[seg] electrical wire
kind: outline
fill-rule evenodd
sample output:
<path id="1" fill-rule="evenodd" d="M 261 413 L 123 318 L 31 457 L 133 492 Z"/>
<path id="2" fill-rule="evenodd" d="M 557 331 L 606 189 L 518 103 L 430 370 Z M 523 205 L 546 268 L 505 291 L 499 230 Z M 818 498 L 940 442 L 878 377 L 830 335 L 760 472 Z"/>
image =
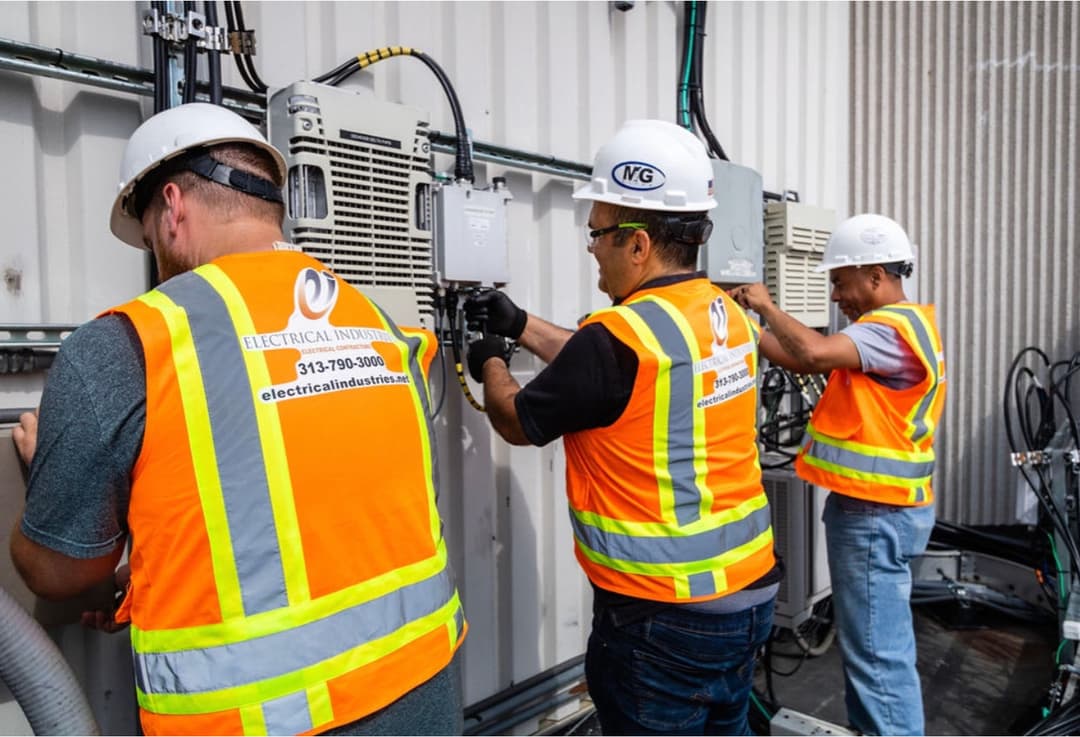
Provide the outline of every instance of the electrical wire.
<path id="1" fill-rule="evenodd" d="M 443 350 L 438 350 L 439 356 L 441 383 L 441 388 L 439 400 L 436 405 L 431 415 L 431 419 L 435 419 L 440 413 L 443 407 L 447 394 L 447 371 L 445 353 Z M 434 331 L 438 339 L 442 339 L 442 322 L 444 306 L 442 295 L 436 295 L 436 311 Z"/>
<path id="2" fill-rule="evenodd" d="M 473 408 L 480 412 L 485 412 L 485 408 L 475 398 L 468 386 L 463 367 L 459 337 L 457 329 L 457 290 L 449 289 L 446 295 L 446 307 L 451 337 L 451 347 L 454 359 L 456 373 L 463 392 L 467 400 Z"/>
<path id="3" fill-rule="evenodd" d="M 314 78 L 315 82 L 336 86 L 357 72 L 379 61 L 397 56 L 411 56 L 423 62 L 435 75 L 443 89 L 448 101 L 454 121 L 456 143 L 455 150 L 455 178 L 459 181 L 467 181 L 471 183 L 475 181 L 470 145 L 461 105 L 454 88 L 444 70 L 430 56 L 419 50 L 408 47 L 395 46 L 379 48 L 359 55 L 344 62 L 330 71 Z"/>
<path id="4" fill-rule="evenodd" d="M 198 50 L 195 36 L 189 34 L 185 41 L 183 52 L 183 63 L 184 81 L 181 95 L 182 103 L 187 104 L 195 101 L 196 97 Z M 190 19 L 190 14 L 195 11 L 196 5 L 194 0 L 184 0 L 183 7 L 185 17 Z"/>
<path id="5" fill-rule="evenodd" d="M 251 87 L 255 92 L 261 93 L 265 93 L 268 89 L 267 85 L 261 80 L 255 68 L 251 54 L 247 53 L 244 53 L 235 55 L 239 64 L 246 65 L 249 79 L 250 77 Z M 240 0 L 232 0 L 232 4 L 234 8 L 237 31 L 242 36 L 247 33 L 248 29 L 246 27 Z"/>
<path id="6" fill-rule="evenodd" d="M 703 68 L 705 25 L 707 10 L 707 3 L 702 3 L 699 17 L 695 19 L 692 31 L 696 37 L 694 46 L 693 63 L 693 79 L 689 90 L 691 107 L 694 117 L 708 144 L 709 150 L 715 157 L 725 161 L 729 159 L 713 132 L 706 117 L 703 93 Z"/>
<path id="7" fill-rule="evenodd" d="M 209 100 L 213 105 L 221 105 L 223 100 L 223 88 L 222 84 L 220 51 L 207 48 L 207 61 Z M 218 23 L 217 6 L 216 0 L 204 0 L 204 10 L 207 26 L 216 28 Z"/>
<path id="8" fill-rule="evenodd" d="M 693 132 L 694 128 L 691 112 L 690 93 L 690 80 L 693 68 L 694 46 L 695 36 L 692 30 L 696 21 L 697 2 L 687 2 L 684 9 L 688 19 L 684 24 L 683 43 L 685 51 L 682 68 L 680 75 L 680 83 L 677 93 L 677 117 L 679 125 Z"/>
<path id="9" fill-rule="evenodd" d="M 258 93 L 265 93 L 267 88 L 258 77 L 251 62 L 248 54 L 236 51 L 233 57 L 239 73 L 246 85 L 252 90 Z M 243 28 L 242 11 L 238 0 L 224 0 L 226 16 L 227 30 L 231 40 L 236 33 L 240 35 L 242 47 L 242 38 L 247 29 Z"/>
<path id="10" fill-rule="evenodd" d="M 1055 377 L 1052 363 L 1046 353 L 1034 346 L 1027 346 L 1017 354 L 1009 368 L 1003 394 L 1003 412 L 1006 435 L 1012 453 L 1043 451 L 1058 431 L 1054 411 L 1057 404 L 1064 408 L 1073 437 L 1074 448 L 1080 447 L 1075 416 L 1069 404 L 1068 392 L 1062 389 L 1062 382 L 1067 386 L 1073 373 L 1072 364 L 1080 365 L 1080 354 L 1074 355 L 1064 376 Z M 1033 465 L 1031 474 L 1023 462 L 1017 465 L 1026 483 L 1032 490 L 1069 554 L 1071 576 L 1075 578 L 1080 567 L 1080 551 L 1067 519 L 1054 497 L 1048 468 L 1044 465 Z M 1047 374 L 1048 386 L 1040 381 L 1038 373 L 1022 363 L 1029 357 L 1034 357 L 1036 365 Z M 1080 491 L 1074 488 L 1071 503 L 1075 509 L 1080 499 L 1075 498 Z"/>
<path id="11" fill-rule="evenodd" d="M 762 375 L 760 393 L 761 418 L 758 429 L 758 435 L 763 451 L 780 456 L 782 460 L 775 462 L 760 462 L 761 469 L 775 469 L 787 466 L 793 462 L 814 406 L 824 389 L 824 378 L 816 375 L 801 375 L 793 374 L 776 365 L 769 367 Z"/>

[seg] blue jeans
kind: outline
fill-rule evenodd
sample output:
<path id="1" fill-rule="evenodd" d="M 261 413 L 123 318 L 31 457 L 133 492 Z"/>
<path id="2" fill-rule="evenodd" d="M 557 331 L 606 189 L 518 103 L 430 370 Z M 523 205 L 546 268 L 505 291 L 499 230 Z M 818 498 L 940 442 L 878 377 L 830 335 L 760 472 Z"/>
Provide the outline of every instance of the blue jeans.
<path id="1" fill-rule="evenodd" d="M 918 507 L 890 506 L 830 493 L 823 513 L 838 639 L 843 659 L 847 713 L 851 725 L 864 734 L 889 735 L 921 735 L 925 731 L 920 680 L 916 667 L 916 650 L 910 601 L 912 584 L 910 560 L 925 551 L 934 523 L 933 505 Z"/>
<path id="2" fill-rule="evenodd" d="M 686 611 L 672 607 L 630 623 L 620 623 L 610 610 L 595 611 L 586 656 L 586 678 L 604 735 L 697 734 L 750 735 L 747 710 L 756 653 L 769 637 L 772 624 L 773 600 L 764 604 L 733 613 Z"/>

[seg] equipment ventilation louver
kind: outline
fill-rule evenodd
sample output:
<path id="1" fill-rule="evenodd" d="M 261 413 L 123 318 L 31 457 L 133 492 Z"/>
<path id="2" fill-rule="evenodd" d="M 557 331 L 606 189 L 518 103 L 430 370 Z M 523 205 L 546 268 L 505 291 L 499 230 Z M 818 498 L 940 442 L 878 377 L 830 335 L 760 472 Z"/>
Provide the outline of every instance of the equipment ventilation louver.
<path id="1" fill-rule="evenodd" d="M 813 271 L 821 262 L 825 247 L 835 222 L 835 211 L 793 202 L 769 203 L 765 211 L 765 281 L 774 300 L 780 308 L 808 326 L 815 328 L 829 327 L 829 282 L 827 273 Z"/>
<path id="2" fill-rule="evenodd" d="M 287 192 L 286 235 L 306 253 L 323 262 L 386 309 L 397 322 L 433 325 L 433 254 L 430 221 L 430 171 L 428 125 L 418 111 L 344 90 L 301 81 L 279 92 L 271 99 L 270 124 L 271 141 L 285 154 L 289 170 Z"/>

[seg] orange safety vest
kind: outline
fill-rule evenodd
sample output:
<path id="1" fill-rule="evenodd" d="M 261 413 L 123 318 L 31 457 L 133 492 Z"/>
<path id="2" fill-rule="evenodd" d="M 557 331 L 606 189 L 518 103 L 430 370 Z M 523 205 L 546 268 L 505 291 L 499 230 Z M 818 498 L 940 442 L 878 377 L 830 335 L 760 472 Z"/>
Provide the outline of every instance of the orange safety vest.
<path id="1" fill-rule="evenodd" d="M 430 332 L 398 328 L 377 306 L 314 259 L 293 251 L 229 255 L 179 276 L 115 310 L 132 320 L 144 350 L 147 375 L 146 428 L 133 472 L 128 522 L 132 537 L 131 587 L 120 616 L 130 616 L 137 694 L 145 734 L 293 734 L 318 732 L 357 720 L 389 704 L 446 667 L 467 631 L 451 575 L 435 499 L 436 471 L 426 374 L 437 345 Z"/>
<path id="2" fill-rule="evenodd" d="M 891 505 L 922 506 L 933 503 L 931 481 L 935 460 L 933 445 L 934 433 L 942 412 L 945 395 L 945 369 L 942 344 L 936 326 L 934 306 L 900 303 L 875 309 L 859 317 L 858 323 L 879 323 L 893 327 L 914 352 L 925 369 L 923 381 L 906 389 L 890 389 L 858 370 L 842 369 L 834 370 L 808 424 L 806 436 L 795 463 L 796 472 L 802 479 L 845 495 Z"/>
<path id="3" fill-rule="evenodd" d="M 600 323 L 637 354 L 639 365 L 629 404 L 613 425 L 566 434 L 567 487 L 577 559 L 592 582 L 603 589 L 638 598 L 675 603 L 710 600 L 741 589 L 769 571 L 774 564 L 770 510 L 763 490 L 756 441 L 756 397 L 758 329 L 734 301 L 702 277 L 636 292 L 624 304 L 595 312 L 581 324 Z"/>

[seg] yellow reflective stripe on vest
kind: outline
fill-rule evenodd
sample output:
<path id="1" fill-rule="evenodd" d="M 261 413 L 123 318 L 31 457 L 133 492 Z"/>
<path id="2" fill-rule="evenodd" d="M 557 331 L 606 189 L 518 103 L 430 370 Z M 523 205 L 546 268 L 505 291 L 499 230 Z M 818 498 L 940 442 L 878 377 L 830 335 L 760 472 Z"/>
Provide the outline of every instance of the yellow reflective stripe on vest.
<path id="1" fill-rule="evenodd" d="M 699 504 L 698 518 L 704 518 L 710 514 L 714 501 L 712 490 L 707 484 L 708 468 L 704 410 L 699 408 L 699 403 L 703 396 L 702 382 L 693 375 L 692 430 L 694 481 L 700 499 Z M 679 330 L 688 349 L 692 367 L 703 359 L 692 328 L 684 315 L 669 302 L 655 295 L 647 295 L 627 303 L 628 307 L 646 302 L 655 304 L 665 312 Z M 664 414 L 664 421 L 666 425 L 668 416 Z M 671 478 L 670 467 L 667 475 Z M 665 460 L 667 455 L 667 450 L 665 446 Z"/>
<path id="2" fill-rule="evenodd" d="M 670 524 L 677 525 L 676 506 L 671 474 L 668 465 L 668 423 L 670 395 L 670 371 L 671 361 L 648 326 L 641 317 L 625 306 L 608 308 L 619 314 L 631 328 L 644 347 L 657 357 L 658 365 L 656 382 L 654 386 L 653 439 L 653 452 L 654 472 L 658 485 L 660 516 Z"/>
<path id="3" fill-rule="evenodd" d="M 288 600 L 291 605 L 309 601 L 311 597 L 293 491 L 277 403 L 260 401 L 252 396 L 262 450 Z M 245 301 L 233 283 L 219 267 L 213 264 L 208 264 L 195 269 L 195 273 L 206 279 L 222 298 L 232 320 L 237 335 L 251 335 L 257 332 Z M 252 388 L 272 385 L 265 352 L 244 350 L 242 354 Z"/>
<path id="4" fill-rule="evenodd" d="M 377 306 L 369 300 L 384 329 L 396 337 L 395 347 L 400 354 L 403 368 L 412 378 L 409 389 L 420 433 L 424 470 L 425 487 L 428 504 L 429 527 L 433 541 L 441 538 L 441 522 L 437 506 L 435 483 L 434 458 L 432 443 L 434 430 L 428 408 L 430 404 L 430 395 L 420 362 L 426 348 L 427 338 L 425 334 L 408 333 L 408 338 L 417 341 L 415 352 L 411 350 L 403 331 L 399 330 Z"/>
<path id="5" fill-rule="evenodd" d="M 384 596 L 398 588 L 435 576 L 445 569 L 447 564 L 447 553 L 445 542 L 440 540 L 435 555 L 346 588 L 287 609 L 264 612 L 239 619 L 211 624 L 165 630 L 142 630 L 133 624 L 130 629 L 132 646 L 137 653 L 169 652 L 203 649 L 230 643 L 238 643 L 268 636 L 289 628 L 298 627 L 327 617 L 364 602 Z"/>
<path id="6" fill-rule="evenodd" d="M 238 572 L 237 572 L 212 435 L 210 418 L 198 360 L 191 337 L 191 331 L 186 312 L 161 291 L 152 291 L 139 297 L 139 301 L 156 310 L 162 317 L 169 331 L 173 357 L 176 367 L 179 391 L 192 454 L 193 468 L 208 535 L 211 559 L 222 617 L 227 619 L 243 617 L 244 612 Z"/>
<path id="7" fill-rule="evenodd" d="M 882 307 L 868 314 L 868 321 L 886 324 L 898 330 L 922 364 L 930 381 L 926 395 L 913 407 L 905 418 L 909 425 L 907 434 L 915 443 L 932 436 L 935 426 L 933 415 L 934 401 L 940 389 L 940 370 L 938 358 L 942 350 L 936 331 L 927 319 L 923 311 L 916 306 L 899 304 Z"/>
<path id="8" fill-rule="evenodd" d="M 927 484 L 932 475 L 934 463 L 933 451 L 908 453 L 847 441 L 839 441 L 822 434 L 810 423 L 807 427 L 808 440 L 802 458 L 805 463 L 841 476 L 887 485 L 911 488 Z"/>
<path id="9" fill-rule="evenodd" d="M 772 544 L 773 538 L 772 529 L 769 527 L 747 542 L 712 558 L 677 563 L 654 563 L 631 561 L 606 556 L 583 545 L 578 540 L 578 549 L 591 561 L 617 571 L 642 575 L 675 577 L 706 573 L 722 570 Z"/>
<path id="10" fill-rule="evenodd" d="M 675 528 L 658 523 L 621 523 L 611 520 L 604 521 L 611 530 L 587 523 L 585 514 L 572 511 L 571 524 L 579 546 L 604 559 L 621 561 L 628 564 L 658 566 L 654 571 L 667 571 L 662 575 L 678 575 L 681 565 L 715 559 L 717 555 L 740 548 L 770 529 L 771 515 L 765 495 L 759 494 L 737 506 L 735 515 L 724 514 L 724 523 L 719 522 L 720 514 L 710 518 L 700 529 L 690 531 L 685 528 Z M 588 519 L 597 520 L 597 515 L 590 515 Z"/>
<path id="11" fill-rule="evenodd" d="M 234 709 L 307 689 L 309 685 L 325 682 L 379 660 L 415 640 L 445 625 L 460 608 L 460 600 L 456 593 L 445 604 L 427 615 L 413 620 L 389 635 L 363 643 L 320 662 L 273 677 L 222 689 L 192 693 L 147 693 L 137 686 L 136 690 L 139 705 L 149 711 L 161 714 L 193 714 Z"/>

